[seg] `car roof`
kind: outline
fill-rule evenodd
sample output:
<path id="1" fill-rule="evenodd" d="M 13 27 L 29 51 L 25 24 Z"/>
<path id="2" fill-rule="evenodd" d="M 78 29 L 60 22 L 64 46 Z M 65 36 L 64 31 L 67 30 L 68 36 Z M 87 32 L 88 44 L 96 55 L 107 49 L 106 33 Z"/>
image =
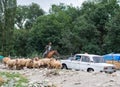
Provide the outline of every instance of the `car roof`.
<path id="1" fill-rule="evenodd" d="M 102 57 L 100 55 L 90 54 L 87 53 L 83 54 L 75 54 L 78 55 L 89 56 L 93 57 L 94 56 L 98 56 Z"/>

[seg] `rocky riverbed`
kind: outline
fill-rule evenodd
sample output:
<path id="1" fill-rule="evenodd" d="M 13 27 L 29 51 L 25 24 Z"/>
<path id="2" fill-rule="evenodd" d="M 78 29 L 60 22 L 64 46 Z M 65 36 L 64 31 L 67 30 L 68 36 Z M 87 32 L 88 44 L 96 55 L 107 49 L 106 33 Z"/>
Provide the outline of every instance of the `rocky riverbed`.
<path id="1" fill-rule="evenodd" d="M 49 87 L 120 87 L 120 71 L 118 71 L 112 74 L 101 73 L 99 72 L 94 72 L 90 73 L 82 71 L 69 70 L 55 69 L 49 69 L 45 68 L 41 69 L 29 69 L 25 68 L 22 70 L 10 70 L 6 68 L 3 64 L 0 64 L 0 72 L 6 71 L 9 72 L 18 72 L 23 75 L 25 75 L 28 80 L 29 80 L 29 84 L 35 83 L 38 84 L 44 84 L 42 83 L 46 84 L 46 83 L 52 86 Z"/>

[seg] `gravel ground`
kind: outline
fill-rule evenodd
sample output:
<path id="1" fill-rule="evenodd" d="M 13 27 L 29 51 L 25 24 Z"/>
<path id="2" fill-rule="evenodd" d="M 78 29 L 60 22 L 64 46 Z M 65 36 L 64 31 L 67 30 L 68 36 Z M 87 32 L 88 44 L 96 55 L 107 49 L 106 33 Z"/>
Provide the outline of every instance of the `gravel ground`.
<path id="1" fill-rule="evenodd" d="M 56 86 L 57 87 L 120 87 L 120 71 L 118 71 L 112 74 L 109 74 L 97 72 L 90 73 L 82 71 L 66 70 L 62 70 L 48 69 L 44 68 L 46 69 L 29 69 L 25 68 L 24 70 L 11 70 L 7 69 L 4 65 L 0 64 L 0 72 L 4 71 L 13 72 L 18 72 L 24 75 L 29 79 L 30 83 L 35 83 L 35 82 L 39 83 L 46 82 L 50 84 L 55 84 Z"/>

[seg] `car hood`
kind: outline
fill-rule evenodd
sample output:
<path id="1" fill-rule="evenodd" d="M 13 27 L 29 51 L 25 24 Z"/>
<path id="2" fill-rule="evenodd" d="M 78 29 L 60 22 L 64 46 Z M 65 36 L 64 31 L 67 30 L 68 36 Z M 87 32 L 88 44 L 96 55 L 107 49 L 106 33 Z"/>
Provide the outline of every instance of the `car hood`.
<path id="1" fill-rule="evenodd" d="M 64 59 L 66 60 L 59 60 L 62 62 L 68 62 L 66 61 L 70 62 L 72 60 L 68 59 Z"/>
<path id="2" fill-rule="evenodd" d="M 62 61 L 71 61 L 68 59 L 66 60 L 59 60 Z"/>

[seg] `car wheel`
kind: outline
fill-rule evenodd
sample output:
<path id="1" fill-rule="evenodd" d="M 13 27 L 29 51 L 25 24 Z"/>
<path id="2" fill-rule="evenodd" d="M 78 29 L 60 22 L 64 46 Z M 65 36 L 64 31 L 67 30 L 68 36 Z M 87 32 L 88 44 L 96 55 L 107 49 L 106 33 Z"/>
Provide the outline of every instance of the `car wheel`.
<path id="1" fill-rule="evenodd" d="M 95 69 L 89 68 L 88 67 L 87 72 L 93 72 L 94 70 Z"/>
<path id="2" fill-rule="evenodd" d="M 62 64 L 62 69 L 68 69 L 66 64 Z"/>
<path id="3" fill-rule="evenodd" d="M 109 72 L 109 74 L 112 74 L 114 72 Z"/>
<path id="4" fill-rule="evenodd" d="M 112 74 L 114 72 L 109 72 L 105 71 L 105 73 Z"/>

